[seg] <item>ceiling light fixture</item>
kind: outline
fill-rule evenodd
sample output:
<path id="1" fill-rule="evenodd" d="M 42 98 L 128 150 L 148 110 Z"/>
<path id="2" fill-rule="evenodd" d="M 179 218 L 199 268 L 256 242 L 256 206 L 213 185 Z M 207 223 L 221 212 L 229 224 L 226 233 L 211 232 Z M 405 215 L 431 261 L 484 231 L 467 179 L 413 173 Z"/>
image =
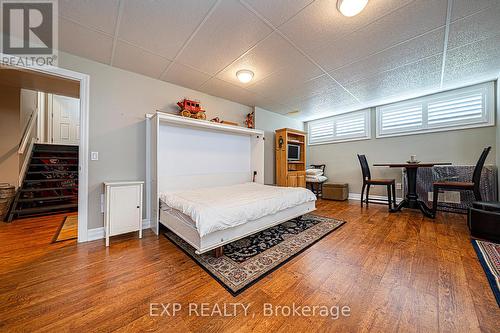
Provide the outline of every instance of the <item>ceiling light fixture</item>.
<path id="1" fill-rule="evenodd" d="M 338 9 L 340 13 L 347 17 L 351 17 L 356 15 L 360 13 L 366 6 L 368 2 L 368 0 L 338 0 L 337 3 L 337 9 Z"/>
<path id="2" fill-rule="evenodd" d="M 240 70 L 236 72 L 236 75 L 240 82 L 245 83 L 246 83 L 250 82 L 253 78 L 254 74 L 252 71 L 243 69 L 245 70 Z"/>

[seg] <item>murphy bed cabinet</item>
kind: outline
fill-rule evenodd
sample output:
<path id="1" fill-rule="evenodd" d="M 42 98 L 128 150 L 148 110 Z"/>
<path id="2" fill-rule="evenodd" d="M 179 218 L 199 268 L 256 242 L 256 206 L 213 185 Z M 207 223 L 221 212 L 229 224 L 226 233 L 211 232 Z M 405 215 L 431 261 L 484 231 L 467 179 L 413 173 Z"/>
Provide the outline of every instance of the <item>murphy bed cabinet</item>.
<path id="1" fill-rule="evenodd" d="M 275 139 L 276 161 L 276 182 L 278 186 L 297 187 L 306 187 L 306 178 L 305 174 L 306 166 L 306 132 L 287 128 L 283 128 L 275 131 L 276 135 Z M 290 160 L 288 153 L 288 146 L 291 145 L 299 151 L 299 155 L 297 160 Z"/>

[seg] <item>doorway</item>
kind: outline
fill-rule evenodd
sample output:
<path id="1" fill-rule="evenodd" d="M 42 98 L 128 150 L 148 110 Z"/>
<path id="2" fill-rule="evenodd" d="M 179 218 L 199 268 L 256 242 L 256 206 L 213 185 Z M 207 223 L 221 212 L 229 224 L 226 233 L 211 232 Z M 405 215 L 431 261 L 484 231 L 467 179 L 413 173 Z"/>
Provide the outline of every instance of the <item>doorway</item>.
<path id="1" fill-rule="evenodd" d="M 8 86 L 22 88 L 54 94 L 73 98 L 80 97 L 79 106 L 79 122 L 69 116 L 68 126 L 64 129 L 65 121 L 65 115 L 63 114 L 59 122 L 59 131 L 60 135 L 51 138 L 55 140 L 64 140 L 65 145 L 78 149 L 76 165 L 74 170 L 78 175 L 78 194 L 77 198 L 78 210 L 78 242 L 85 242 L 88 238 L 87 222 L 88 210 L 88 123 L 89 79 L 88 75 L 75 72 L 56 67 L 38 68 L 29 68 L 21 66 L 5 66 L 0 69 L 0 79 Z M 26 142 L 21 141 L 18 146 L 22 145 L 27 152 L 32 140 L 26 140 Z M 11 147 L 9 154 L 13 154 L 17 153 L 18 147 Z M 48 122 L 44 125 L 51 125 L 54 129 L 54 123 Z M 67 103 L 72 100 L 66 100 L 59 104 Z M 68 104 L 74 104 L 72 101 Z"/>

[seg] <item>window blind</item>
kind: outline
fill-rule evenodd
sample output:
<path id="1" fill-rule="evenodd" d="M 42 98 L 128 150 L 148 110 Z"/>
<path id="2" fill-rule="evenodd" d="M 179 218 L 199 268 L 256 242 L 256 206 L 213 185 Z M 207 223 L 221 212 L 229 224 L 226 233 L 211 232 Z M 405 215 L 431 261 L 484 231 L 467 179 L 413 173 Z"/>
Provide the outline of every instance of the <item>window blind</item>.
<path id="1" fill-rule="evenodd" d="M 429 132 L 494 125 L 494 85 L 492 81 L 478 85 L 462 88 L 407 101 L 390 104 L 376 108 L 377 117 L 377 137 L 404 135 L 423 132 Z"/>
<path id="2" fill-rule="evenodd" d="M 317 144 L 337 142 L 366 139 L 370 137 L 370 110 L 362 110 L 354 112 L 331 117 L 309 122 L 308 127 L 309 144 L 312 145 Z"/>

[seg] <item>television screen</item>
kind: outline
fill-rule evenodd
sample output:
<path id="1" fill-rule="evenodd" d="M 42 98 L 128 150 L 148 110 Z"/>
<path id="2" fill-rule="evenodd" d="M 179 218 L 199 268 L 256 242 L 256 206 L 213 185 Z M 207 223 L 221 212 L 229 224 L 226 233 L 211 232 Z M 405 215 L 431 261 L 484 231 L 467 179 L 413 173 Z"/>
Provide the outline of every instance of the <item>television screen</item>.
<path id="1" fill-rule="evenodd" d="M 300 160 L 300 146 L 298 145 L 288 144 L 288 160 L 292 161 L 296 161 Z"/>

